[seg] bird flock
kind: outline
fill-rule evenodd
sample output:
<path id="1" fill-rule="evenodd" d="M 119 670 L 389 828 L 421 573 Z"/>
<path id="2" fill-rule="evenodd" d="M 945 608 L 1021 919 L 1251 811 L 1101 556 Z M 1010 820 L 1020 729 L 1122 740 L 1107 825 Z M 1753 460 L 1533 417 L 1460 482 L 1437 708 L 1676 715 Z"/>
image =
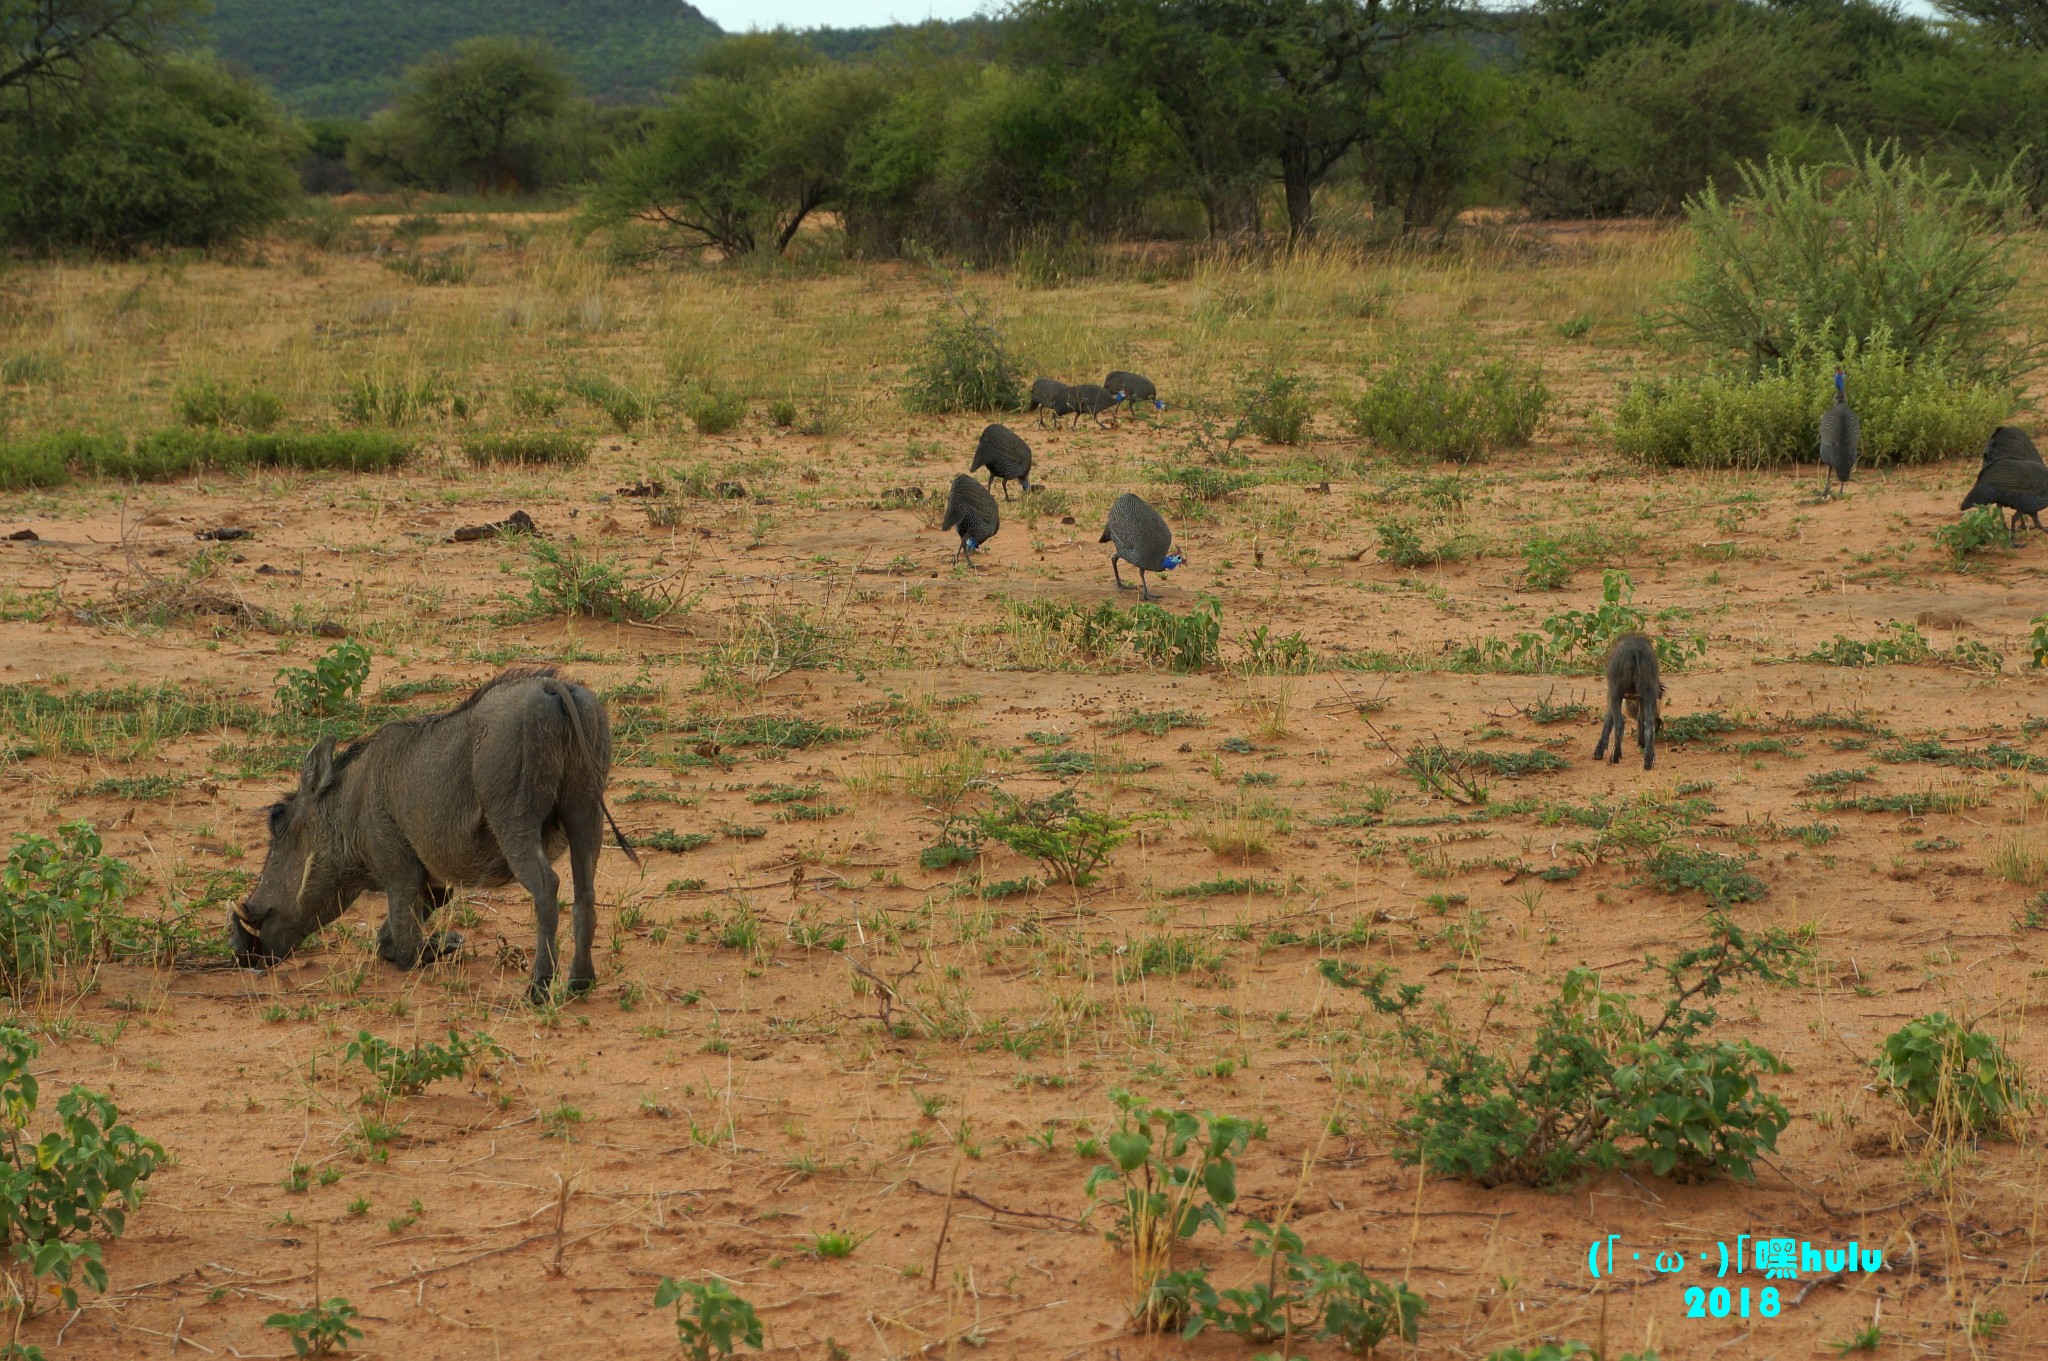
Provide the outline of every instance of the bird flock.
<path id="1" fill-rule="evenodd" d="M 993 489 L 1001 481 L 1004 501 L 1011 501 L 1013 481 L 1027 497 L 1033 490 L 1033 453 L 1028 441 L 1006 425 L 990 424 L 980 433 L 969 470 L 954 477 L 941 527 L 960 536 L 954 559 L 973 567 L 973 555 L 999 532 L 1002 517 Z M 2007 535 L 2015 535 L 2022 517 L 2041 530 L 2040 512 L 2048 507 L 2048 465 L 2023 429 L 2000 425 L 1986 443 L 1977 480 L 1963 500 L 1962 510 L 1989 504 L 2011 512 Z M 1609 707 L 1595 756 L 1601 759 L 1612 738 L 1614 761 L 1619 761 L 1625 719 L 1636 719 L 1645 770 L 1652 768 L 1663 691 L 1652 641 L 1633 632 L 1617 639 L 1608 659 Z M 1124 491 L 1112 504 L 1099 542 L 1112 545 L 1112 575 L 1118 589 L 1138 589 L 1142 600 L 1152 601 L 1148 574 L 1170 572 L 1185 562 L 1173 548 L 1172 532 L 1158 511 L 1134 493 Z M 1153 381 L 1131 371 L 1111 371 L 1101 384 L 1071 385 L 1043 376 L 1031 385 L 1028 408 L 1042 429 L 1049 416 L 1056 428 L 1070 415 L 1076 428 L 1083 416 L 1114 429 L 1120 410 L 1143 402 L 1165 411 Z M 1818 460 L 1824 469 L 1822 500 L 1831 499 L 1851 481 L 1860 453 L 1860 419 L 1850 403 L 1845 370 L 1834 373 L 1835 399 L 1819 419 Z M 1135 588 L 1120 575 L 1125 562 L 1138 570 Z M 986 486 L 973 474 L 987 472 Z"/>
<path id="2" fill-rule="evenodd" d="M 973 566 L 973 555 L 1000 531 L 1002 513 L 993 493 L 996 482 L 1002 482 L 1005 502 L 1012 499 L 1011 482 L 1018 483 L 1026 496 L 1032 492 L 1033 451 L 1025 439 L 1004 424 L 989 424 L 979 436 L 970 468 L 953 479 L 941 524 L 942 531 L 955 531 L 960 539 L 952 560 Z M 1099 542 L 1113 545 L 1111 564 L 1118 589 L 1134 589 L 1121 576 L 1120 563 L 1129 563 L 1138 570 L 1140 599 L 1153 601 L 1146 575 L 1175 570 L 1185 559 L 1172 550 L 1172 532 L 1155 508 L 1128 491 L 1114 501 Z M 1153 383 L 1142 374 L 1113 370 L 1102 384 L 1067 385 L 1049 377 L 1037 378 L 1031 388 L 1030 409 L 1038 413 L 1040 426 L 1049 413 L 1058 421 L 1071 414 L 1077 427 L 1083 414 L 1115 425 L 1117 408 L 1133 402 L 1149 402 L 1157 411 L 1166 409 Z M 986 486 L 973 475 L 984 470 L 989 474 Z"/>

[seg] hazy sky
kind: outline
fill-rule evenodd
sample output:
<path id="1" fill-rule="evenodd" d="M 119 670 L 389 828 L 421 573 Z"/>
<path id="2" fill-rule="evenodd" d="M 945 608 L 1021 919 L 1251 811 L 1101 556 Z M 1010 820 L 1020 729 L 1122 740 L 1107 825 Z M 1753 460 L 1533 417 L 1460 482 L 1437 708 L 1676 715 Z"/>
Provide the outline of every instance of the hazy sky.
<path id="1" fill-rule="evenodd" d="M 992 0 L 694 0 L 696 7 L 728 32 L 783 26 L 802 28 L 821 26 L 842 27 L 864 27 L 896 22 L 920 22 L 930 18 L 949 19 L 968 17 L 990 6 Z"/>

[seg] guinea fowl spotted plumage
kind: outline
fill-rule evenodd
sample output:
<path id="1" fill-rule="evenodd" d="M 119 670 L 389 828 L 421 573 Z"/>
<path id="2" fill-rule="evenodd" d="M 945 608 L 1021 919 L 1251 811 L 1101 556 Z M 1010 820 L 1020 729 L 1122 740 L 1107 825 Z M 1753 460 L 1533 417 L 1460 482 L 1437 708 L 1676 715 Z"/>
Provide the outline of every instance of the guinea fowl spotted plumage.
<path id="1" fill-rule="evenodd" d="M 1995 505 L 2013 512 L 2008 527 L 2009 536 L 2015 535 L 2021 517 L 2029 519 L 2037 530 L 2043 528 L 2039 515 L 2048 505 L 2048 466 L 2038 462 L 2038 456 L 2033 462 L 2021 457 L 2003 457 L 1984 462 L 1974 486 L 1960 504 L 1964 511 L 1980 505 Z"/>
<path id="2" fill-rule="evenodd" d="M 972 554 L 996 535 L 1000 524 L 999 508 L 989 491 L 972 474 L 957 474 L 951 486 L 941 530 L 957 530 L 961 542 L 956 554 L 972 566 Z"/>
<path id="3" fill-rule="evenodd" d="M 1033 489 L 1030 479 L 1033 456 L 1029 444 L 1007 426 L 992 423 L 984 429 L 978 441 L 970 472 L 986 468 L 990 475 L 988 486 L 991 491 L 996 480 L 1001 479 L 1005 485 L 1005 500 L 1010 499 L 1009 483 L 1013 480 L 1019 481 L 1027 494 Z"/>
<path id="4" fill-rule="evenodd" d="M 1163 411 L 1167 405 L 1158 399 L 1156 387 L 1151 380 L 1141 375 L 1127 371 L 1111 371 L 1103 381 L 1102 386 L 1123 401 L 1133 404 L 1144 402 L 1150 402 L 1155 409 Z"/>
<path id="5" fill-rule="evenodd" d="M 1028 412 L 1035 413 L 1039 425 L 1043 427 L 1045 414 L 1049 412 L 1054 416 L 1055 424 L 1064 416 L 1075 412 L 1076 408 L 1071 400 L 1069 386 L 1049 377 L 1038 377 L 1031 386 Z"/>
<path id="6" fill-rule="evenodd" d="M 1982 466 L 1988 468 L 1994 463 L 2004 461 L 2041 465 L 2043 461 L 2041 454 L 2024 431 L 2014 426 L 2000 426 L 1992 433 L 1982 453 Z"/>
<path id="7" fill-rule="evenodd" d="M 1134 493 L 1124 493 L 1112 504 L 1100 542 L 1113 543 L 1112 567 L 1118 589 L 1130 589 L 1121 579 L 1119 562 L 1128 561 L 1139 569 L 1141 599 L 1152 600 L 1145 579 L 1147 572 L 1170 572 L 1184 563 L 1183 556 L 1171 551 L 1172 539 L 1171 531 L 1157 511 Z"/>
<path id="8" fill-rule="evenodd" d="M 1065 397 L 1075 415 L 1075 424 L 1078 428 L 1081 415 L 1093 416 L 1099 427 L 1103 423 L 1102 418 L 1107 413 L 1112 424 L 1116 421 L 1115 411 L 1120 399 L 1117 394 L 1102 386 L 1093 384 L 1081 384 L 1066 389 Z"/>
<path id="9" fill-rule="evenodd" d="M 1819 458 L 1828 470 L 1823 491 L 1824 499 L 1832 493 L 1833 483 L 1838 479 L 1845 485 L 1850 479 L 1859 454 L 1860 423 L 1846 396 L 1846 374 L 1838 369 L 1835 375 L 1836 401 L 1823 413 L 1820 424 Z"/>

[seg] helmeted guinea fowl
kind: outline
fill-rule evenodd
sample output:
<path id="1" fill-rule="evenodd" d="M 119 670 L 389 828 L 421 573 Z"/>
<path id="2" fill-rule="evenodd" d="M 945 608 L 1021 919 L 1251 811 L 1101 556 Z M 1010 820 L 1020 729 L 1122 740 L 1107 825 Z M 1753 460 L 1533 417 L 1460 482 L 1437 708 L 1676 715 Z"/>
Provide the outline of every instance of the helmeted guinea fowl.
<path id="1" fill-rule="evenodd" d="M 1836 401 L 1823 413 L 1820 424 L 1819 457 L 1828 470 L 1823 492 L 1824 499 L 1832 493 L 1833 483 L 1838 479 L 1845 484 L 1849 481 L 1859 455 L 1860 423 L 1846 396 L 1846 374 L 1838 369 L 1835 375 Z"/>
<path id="2" fill-rule="evenodd" d="M 2018 427 L 2002 426 L 1995 429 L 1982 452 L 1982 465 L 1987 468 L 1995 462 L 2006 461 L 2039 465 L 2043 463 L 2042 456 L 2026 433 Z"/>
<path id="3" fill-rule="evenodd" d="M 1113 424 L 1115 417 L 1115 409 L 1120 399 L 1117 394 L 1102 386 L 1093 384 L 1081 384 L 1066 389 L 1065 396 L 1075 414 L 1075 424 L 1077 428 L 1082 415 L 1092 416 L 1100 427 L 1104 415 L 1108 413 Z"/>
<path id="4" fill-rule="evenodd" d="M 1156 410 L 1165 410 L 1167 405 L 1158 399 L 1156 387 L 1151 380 L 1141 375 L 1127 371 L 1111 371 L 1103 381 L 1102 386 L 1128 403 L 1150 402 Z"/>
<path id="5" fill-rule="evenodd" d="M 991 491 L 996 480 L 1001 479 L 1005 485 L 1005 500 L 1010 499 L 1009 483 L 1013 480 L 1020 481 L 1026 494 L 1032 490 L 1030 475 L 1033 459 L 1032 451 L 1028 443 L 1012 430 L 1002 424 L 991 424 L 985 428 L 978 441 L 970 472 L 986 468 L 991 476 L 988 485 Z"/>
<path id="6" fill-rule="evenodd" d="M 1071 399 L 1069 386 L 1049 377 L 1039 377 L 1032 383 L 1028 412 L 1036 413 L 1038 424 L 1043 427 L 1045 414 L 1050 411 L 1056 422 L 1066 415 L 1074 413 L 1076 409 Z"/>
<path id="7" fill-rule="evenodd" d="M 1113 543 L 1112 567 L 1118 589 L 1130 589 L 1121 579 L 1119 562 L 1128 561 L 1139 569 L 1141 599 L 1152 600 L 1145 579 L 1148 572 L 1168 572 L 1183 564 L 1183 556 L 1171 551 L 1172 537 L 1170 529 L 1156 510 L 1135 494 L 1123 493 L 1112 505 L 1100 542 Z"/>
<path id="8" fill-rule="evenodd" d="M 953 479 L 941 530 L 957 530 L 961 541 L 955 557 L 963 557 L 971 568 L 973 552 L 987 543 L 999 531 L 1000 519 L 999 508 L 989 491 L 973 476 L 962 472 Z"/>
<path id="9" fill-rule="evenodd" d="M 1995 505 L 2013 512 L 2008 527 L 2009 537 L 2015 534 L 2019 520 L 2024 516 L 2038 529 L 2043 528 L 2039 515 L 2048 505 L 2048 465 L 2016 457 L 2005 457 L 1986 462 L 1981 468 L 1976 483 L 1960 504 L 1963 511 L 1981 505 Z"/>

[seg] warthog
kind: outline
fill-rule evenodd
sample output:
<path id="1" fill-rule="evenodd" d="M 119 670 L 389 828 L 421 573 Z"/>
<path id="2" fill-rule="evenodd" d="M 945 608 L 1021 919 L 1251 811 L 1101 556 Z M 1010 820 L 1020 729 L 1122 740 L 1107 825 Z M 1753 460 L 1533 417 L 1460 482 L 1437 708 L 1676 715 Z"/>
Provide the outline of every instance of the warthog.
<path id="1" fill-rule="evenodd" d="M 533 898 L 538 929 L 529 996 L 545 999 L 556 971 L 559 878 L 552 864 L 567 847 L 571 857 L 574 950 L 569 983 L 579 992 L 594 984 L 595 868 L 606 822 L 630 858 L 639 863 L 602 800 L 612 753 L 607 711 L 592 692 L 544 668 L 503 673 L 446 713 L 390 723 L 338 753 L 325 738 L 304 758 L 298 790 L 269 808 L 270 845 L 258 881 L 229 921 L 230 945 L 243 964 L 272 963 L 287 957 L 305 937 L 336 919 L 365 890 L 385 893 L 388 915 L 378 934 L 378 954 L 398 967 L 416 967 L 453 951 L 462 941 L 454 932 L 423 938 L 422 923 L 458 889 L 520 883 Z"/>
<path id="2" fill-rule="evenodd" d="M 1620 762 L 1628 719 L 1635 718 L 1645 771 L 1654 768 L 1655 740 L 1661 725 L 1661 703 L 1666 696 L 1653 642 L 1643 633 L 1631 632 L 1620 635 L 1612 646 L 1605 667 L 1608 692 L 1608 709 L 1594 753 L 1596 762 L 1605 755 L 1610 734 L 1614 743 L 1612 763 Z"/>

